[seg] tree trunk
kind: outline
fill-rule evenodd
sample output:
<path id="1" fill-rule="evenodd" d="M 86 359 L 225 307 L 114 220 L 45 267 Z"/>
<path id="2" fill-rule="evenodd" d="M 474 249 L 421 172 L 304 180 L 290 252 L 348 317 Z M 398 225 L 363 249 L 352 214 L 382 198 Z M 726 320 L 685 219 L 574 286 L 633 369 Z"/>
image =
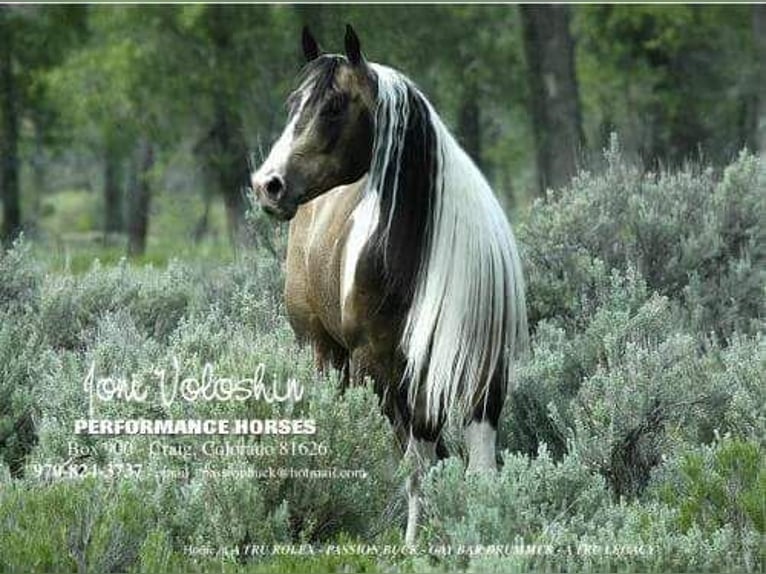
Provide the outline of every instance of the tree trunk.
<path id="1" fill-rule="evenodd" d="M 247 148 L 240 119 L 236 113 L 222 105 L 216 111 L 215 125 L 213 129 L 214 145 L 215 152 L 213 158 L 215 172 L 217 173 L 218 185 L 223 197 L 226 210 L 229 236 L 232 245 L 236 248 L 243 238 L 241 228 L 247 207 L 245 192 L 249 177 L 249 168 L 247 160 Z"/>
<path id="2" fill-rule="evenodd" d="M 215 95 L 215 104 L 213 126 L 209 134 L 212 153 L 209 159 L 212 169 L 212 173 L 217 174 L 218 187 L 223 197 L 226 210 L 229 236 L 232 245 L 235 249 L 244 238 L 241 229 L 246 209 L 245 190 L 249 179 L 248 148 L 244 135 L 243 123 L 235 107 L 236 103 L 221 86 Z M 231 49 L 231 25 L 233 14 L 228 6 L 212 5 L 209 8 L 209 31 L 213 46 L 216 62 L 222 63 L 231 57 L 228 53 Z"/>
<path id="3" fill-rule="evenodd" d="M 47 154 L 46 154 L 44 126 L 45 122 L 42 118 L 38 117 L 33 120 L 34 140 L 34 152 L 30 160 L 32 186 L 33 188 L 33 200 L 31 208 L 31 215 L 30 219 L 36 227 L 39 223 L 42 207 L 42 200 L 46 193 L 47 188 L 46 167 Z"/>
<path id="4" fill-rule="evenodd" d="M 135 256 L 144 254 L 146 247 L 146 240 L 148 231 L 151 197 L 151 187 L 150 183 L 151 171 L 154 165 L 154 150 L 150 141 L 145 138 L 140 138 L 133 160 L 131 180 L 128 192 L 129 203 L 127 207 L 128 217 L 127 225 L 128 237 L 128 255 Z"/>
<path id="5" fill-rule="evenodd" d="M 203 213 L 202 215 L 196 224 L 192 232 L 192 237 L 195 244 L 198 244 L 208 232 L 209 228 L 209 218 L 213 194 L 206 190 L 204 196 L 204 201 L 205 203 Z"/>
<path id="6" fill-rule="evenodd" d="M 520 5 L 523 28 L 525 55 L 527 60 L 531 110 L 535 140 L 539 189 L 542 194 L 546 188 L 565 185 L 576 172 L 579 152 L 583 141 L 579 98 L 574 59 L 574 43 L 569 28 L 569 7 L 564 5 Z"/>
<path id="7" fill-rule="evenodd" d="M 756 74 L 757 72 L 757 124 L 755 141 L 758 148 L 762 155 L 766 157 L 766 5 L 762 4 L 752 5 L 753 31 L 755 46 L 755 59 L 757 67 Z"/>
<path id="8" fill-rule="evenodd" d="M 115 146 L 108 144 L 104 147 L 103 166 L 104 219 L 104 227 L 105 241 L 109 233 L 117 233 L 123 230 L 122 194 L 121 189 L 121 160 L 120 156 L 117 152 Z"/>
<path id="9" fill-rule="evenodd" d="M 481 141 L 480 108 L 478 102 L 478 91 L 472 86 L 466 89 L 460 106 L 458 122 L 458 135 L 462 146 L 479 168 L 483 168 L 481 153 Z"/>
<path id="10" fill-rule="evenodd" d="M 18 96 L 13 68 L 13 26 L 7 19 L 6 7 L 0 7 L 0 119 L 2 123 L 0 127 L 0 186 L 3 208 L 2 242 L 7 245 L 11 244 L 21 231 L 21 218 L 19 172 L 19 123 L 18 119 L 19 107 Z"/>

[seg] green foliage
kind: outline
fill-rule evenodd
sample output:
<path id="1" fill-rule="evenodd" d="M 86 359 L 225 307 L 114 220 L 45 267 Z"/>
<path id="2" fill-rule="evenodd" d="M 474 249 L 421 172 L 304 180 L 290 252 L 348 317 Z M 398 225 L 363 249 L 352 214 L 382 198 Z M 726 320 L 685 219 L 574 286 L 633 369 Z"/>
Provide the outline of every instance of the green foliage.
<path id="1" fill-rule="evenodd" d="M 661 500 L 671 504 L 680 500 L 679 525 L 682 531 L 686 532 L 693 528 L 699 528 L 710 531 L 730 525 L 738 534 L 752 528 L 763 536 L 765 526 L 763 505 L 766 498 L 766 456 L 763 445 L 738 439 L 725 438 L 710 447 L 704 447 L 685 454 L 674 464 L 663 472 L 663 479 L 657 489 Z"/>
<path id="2" fill-rule="evenodd" d="M 97 261 L 88 273 L 78 277 L 63 275 L 52 279 L 43 298 L 41 318 L 47 326 L 46 333 L 50 343 L 55 348 L 75 349 L 84 347 L 87 338 L 91 336 L 98 320 L 103 314 L 120 310 L 127 311 L 145 333 L 163 339 L 174 329 L 185 313 L 191 290 L 185 267 L 171 264 L 164 272 L 157 273 L 149 267 L 137 272 L 124 259 L 116 266 L 103 269 Z"/>
<path id="3" fill-rule="evenodd" d="M 568 448 L 576 448 L 583 460 L 605 477 L 615 495 L 639 495 L 655 467 L 686 445 L 710 442 L 717 431 L 766 440 L 764 421 L 763 295 L 766 261 L 761 222 L 766 214 L 763 167 L 755 157 L 743 154 L 717 178 L 712 171 L 690 167 L 678 173 L 643 174 L 622 160 L 615 140 L 607 154 L 608 169 L 601 175 L 580 174 L 569 188 L 549 195 L 547 203 L 537 202 L 520 232 L 527 258 L 529 305 L 534 326 L 532 357 L 519 367 L 518 387 L 509 400 L 503 425 L 504 445 L 533 456 L 542 442 L 559 458 Z"/>
<path id="4" fill-rule="evenodd" d="M 526 254 L 530 310 L 534 327 L 531 356 L 517 368 L 518 386 L 508 399 L 501 427 L 501 444 L 533 458 L 545 444 L 545 458 L 529 462 L 546 466 L 549 456 L 565 465 L 574 458 L 587 474 L 604 480 L 603 503 L 587 528 L 565 525 L 555 543 L 644 544 L 654 548 L 654 553 L 614 561 L 614 554 L 565 562 L 568 571 L 609 570 L 681 571 L 756 570 L 764 557 L 757 551 L 763 513 L 760 462 L 766 442 L 766 410 L 763 326 L 764 258 L 762 233 L 764 172 L 759 160 L 744 153 L 720 175 L 690 166 L 678 173 L 643 174 L 622 161 L 615 143 L 607 155 L 608 169 L 601 175 L 580 174 L 569 188 L 550 194 L 547 203 L 537 202 L 520 231 Z M 431 523 L 442 538 L 497 543 L 498 532 L 524 532 L 526 543 L 547 541 L 550 529 L 540 527 L 526 533 L 509 514 L 493 514 L 500 501 L 518 496 L 508 485 L 469 504 L 468 516 L 494 517 L 493 526 L 469 525 L 458 535 L 447 527 L 464 508 L 459 504 L 471 487 L 456 473 L 456 484 L 439 483 L 433 495 L 452 502 L 436 504 Z M 567 560 L 559 554 L 549 563 L 523 558 L 513 562 L 522 572 Z M 500 568 L 505 559 L 473 561 L 470 568 Z M 565 493 L 553 493 L 547 500 L 569 501 Z M 733 438 L 708 448 L 722 434 Z M 506 464 L 516 464 L 516 455 L 506 455 Z M 528 503 L 536 513 L 541 504 Z"/>
<path id="5" fill-rule="evenodd" d="M 725 337 L 735 331 L 754 332 L 759 327 L 758 318 L 764 316 L 763 284 L 766 265 L 766 249 L 761 222 L 766 220 L 766 170 L 757 157 L 744 153 L 725 170 L 722 178 L 716 178 L 713 171 L 689 166 L 678 172 L 644 173 L 621 158 L 616 136 L 606 154 L 608 168 L 601 174 L 580 173 L 566 189 L 550 193 L 547 202 L 538 201 L 518 233 L 526 254 L 532 322 L 551 316 L 565 321 L 568 328 L 580 325 L 590 314 L 587 305 L 599 304 L 590 294 L 600 286 L 599 260 L 609 269 L 625 270 L 635 266 L 650 288 L 679 302 L 693 320 L 693 330 L 705 333 L 712 331 Z"/>
<path id="6" fill-rule="evenodd" d="M 41 281 L 40 270 L 30 257 L 29 245 L 21 240 L 17 240 L 12 248 L 0 252 L 0 276 L 3 280 L 0 284 L 0 310 L 23 308 L 31 306 L 36 306 L 39 295 L 39 290 Z"/>
<path id="7" fill-rule="evenodd" d="M 587 466 L 575 455 L 566 457 L 559 463 L 554 462 L 545 447 L 541 447 L 536 459 L 531 459 L 524 455 L 505 454 L 503 467 L 497 476 L 480 473 L 466 476 L 460 460 L 451 459 L 433 471 L 424 489 L 429 510 L 433 518 L 430 522 L 429 542 L 443 544 L 480 544 L 495 541 L 499 533 L 503 533 L 507 544 L 517 539 L 532 540 L 542 532 L 558 529 L 572 520 L 587 523 L 607 500 L 603 479 L 591 473 Z"/>
<path id="8" fill-rule="evenodd" d="M 4 571 L 15 572 L 84 572 L 88 571 L 103 572 L 125 571 L 136 559 L 146 536 L 146 524 L 151 522 L 154 510 L 145 504 L 139 485 L 131 483 L 107 483 L 89 479 L 76 482 L 62 482 L 41 488 L 15 484 L 1 490 L 0 495 L 0 565 Z"/>
<path id="9" fill-rule="evenodd" d="M 184 549 L 193 544 L 235 549 L 250 543 L 324 542 L 344 533 L 362 538 L 377 536 L 396 518 L 399 480 L 391 430 L 369 388 L 353 388 L 339 396 L 336 380 L 317 379 L 309 353 L 295 346 L 294 337 L 281 312 L 281 275 L 278 265 L 248 258 L 226 265 L 170 263 L 165 269 L 133 266 L 124 261 L 110 267 L 96 263 L 86 274 L 46 274 L 33 263 L 28 249 L 20 244 L 0 261 L 8 294 L 0 328 L 0 389 L 3 471 L 28 477 L 5 493 L 0 541 L 1 569 L 15 571 L 27 564 L 44 571 L 125 571 L 152 571 L 160 564 L 183 569 L 190 559 Z M 173 369 L 177 363 L 183 376 L 198 375 L 206 362 L 225 375 L 252 376 L 261 368 L 278 382 L 296 378 L 305 393 L 300 403 L 229 402 L 110 404 L 99 405 L 99 416 L 187 418 L 311 418 L 319 431 L 305 440 L 322 445 L 326 452 L 316 457 L 291 447 L 281 435 L 268 435 L 244 441 L 270 450 L 269 454 L 187 460 L 146 455 L 156 437 L 131 437 L 134 450 L 127 454 L 106 449 L 108 441 L 72 435 L 73 423 L 87 413 L 88 403 L 82 384 L 92 365 L 97 376 L 139 376 L 148 379 L 156 368 Z M 188 470 L 188 482 L 149 479 L 116 483 L 103 479 L 51 484 L 34 477 L 42 464 L 72 459 L 70 443 L 93 449 L 93 454 L 74 457 L 77 462 L 90 464 L 141 463 L 148 478 L 167 470 Z M 212 477 L 207 473 L 228 470 L 234 460 L 240 469 L 311 469 L 317 477 L 276 475 L 263 479 Z M 32 523 L 41 523 L 46 512 L 57 515 L 51 530 L 30 531 Z M 200 442 L 195 437 L 160 439 L 173 447 Z M 332 477 L 333 471 L 362 471 L 362 476 Z"/>
<path id="10" fill-rule="evenodd" d="M 0 252 L 0 463 L 8 465 L 9 472 L 15 476 L 22 474 L 25 460 L 36 441 L 34 419 L 38 411 L 34 396 L 34 388 L 36 381 L 43 373 L 50 358 L 45 348 L 38 318 L 35 313 L 39 304 L 41 280 L 41 271 L 31 260 L 28 247 L 22 241 L 17 241 L 12 249 Z"/>
<path id="11" fill-rule="evenodd" d="M 103 212 L 102 197 L 94 201 L 94 194 L 90 192 L 71 190 L 63 190 L 47 197 L 43 200 L 42 213 L 42 223 L 49 232 L 59 237 L 66 233 L 74 232 L 85 233 L 99 228 L 99 215 Z"/>
<path id="12" fill-rule="evenodd" d="M 41 376 L 43 368 L 48 357 L 43 348 L 38 324 L 29 314 L 12 314 L 6 311 L 0 311 L 0 399 L 0 459 L 7 464 L 12 475 L 21 475 L 26 457 L 36 441 L 34 418 L 38 411 L 34 396 L 34 387 L 37 377 Z"/>
<path id="13" fill-rule="evenodd" d="M 35 250 L 19 244 L 0 258 L 0 570 L 79 571 L 300 571 L 309 565 L 329 571 L 650 571 L 757 571 L 762 565 L 766 375 L 763 332 L 763 255 L 759 224 L 763 208 L 761 165 L 745 154 L 720 174 L 694 168 L 647 177 L 624 163 L 613 147 L 605 174 L 579 176 L 570 187 L 535 205 L 519 233 L 524 246 L 533 321 L 532 352 L 517 368 L 517 388 L 509 397 L 499 431 L 504 461 L 497 476 L 467 475 L 458 457 L 441 462 L 424 481 L 426 514 L 421 548 L 483 544 L 510 545 L 510 555 L 385 558 L 364 556 L 244 557 L 247 544 L 401 542 L 402 479 L 391 430 L 369 388 L 352 388 L 341 394 L 336 379 L 316 376 L 309 351 L 298 347 L 282 310 L 280 266 L 271 257 L 243 256 L 230 263 L 172 261 L 164 268 L 119 262 L 74 273 L 36 262 Z M 206 362 L 218 373 L 249 377 L 260 369 L 279 382 L 295 378 L 305 391 L 297 402 L 101 403 L 97 414 L 114 418 L 312 418 L 319 429 L 309 440 L 328 447 L 321 457 L 293 448 L 278 434 L 246 438 L 242 444 L 267 450 L 234 458 L 146 456 L 152 444 L 179 449 L 200 443 L 199 437 L 131 437 L 132 452 L 112 451 L 107 438 L 72 435 L 73 424 L 89 407 L 82 383 L 91 366 L 99 375 L 151 377 L 157 368 L 179 369 L 182 376 L 198 376 Z M 70 459 L 89 464 L 141 463 L 143 478 L 52 480 L 35 476 L 40 464 Z M 222 473 L 230 470 L 313 469 L 313 478 L 280 474 L 237 480 Z M 204 545 L 228 550 L 228 557 L 194 557 L 188 549 Z M 338 470 L 363 470 L 354 478 L 326 478 Z M 72 456 L 70 442 L 93 452 Z M 532 544 L 545 552 L 524 551 Z"/>
<path id="14" fill-rule="evenodd" d="M 544 446 L 535 459 L 506 452 L 504 466 L 498 476 L 465 476 L 462 466 L 454 460 L 439 465 L 426 482 L 429 518 L 425 538 L 432 548 L 459 548 L 463 545 L 502 545 L 504 554 L 492 556 L 491 550 L 482 557 L 444 556 L 436 564 L 419 563 L 416 571 L 519 572 L 561 571 L 574 572 L 686 572 L 757 571 L 764 558 L 761 547 L 764 487 L 762 447 L 743 441 L 725 441 L 702 454 L 695 452 L 680 456 L 680 465 L 668 464 L 654 484 L 647 499 L 640 502 L 613 501 L 607 494 L 604 482 L 575 451 L 554 463 Z"/>
<path id="15" fill-rule="evenodd" d="M 578 41 L 577 68 L 586 137 L 594 150 L 607 144 L 610 132 L 615 130 L 624 135 L 627 150 L 654 164 L 670 163 L 676 165 L 701 155 L 722 163 L 730 160 L 741 146 L 752 145 L 748 109 L 757 91 L 753 37 L 750 31 L 752 13 L 749 7 L 734 8 L 718 6 L 702 9 L 689 5 L 662 6 L 652 5 L 593 5 L 579 7 L 574 13 L 574 34 Z"/>

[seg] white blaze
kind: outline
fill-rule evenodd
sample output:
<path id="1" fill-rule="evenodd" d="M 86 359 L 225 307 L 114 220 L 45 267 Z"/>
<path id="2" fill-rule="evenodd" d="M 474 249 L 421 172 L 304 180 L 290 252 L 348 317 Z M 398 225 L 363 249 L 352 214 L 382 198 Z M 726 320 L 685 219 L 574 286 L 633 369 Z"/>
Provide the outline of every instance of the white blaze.
<path id="1" fill-rule="evenodd" d="M 290 155 L 295 137 L 295 127 L 300 117 L 307 98 L 304 94 L 299 107 L 286 126 L 279 138 L 272 147 L 268 156 L 256 172 L 252 174 L 251 182 L 254 189 L 261 187 L 268 181 L 271 176 L 276 174 L 284 176 L 288 159 Z"/>

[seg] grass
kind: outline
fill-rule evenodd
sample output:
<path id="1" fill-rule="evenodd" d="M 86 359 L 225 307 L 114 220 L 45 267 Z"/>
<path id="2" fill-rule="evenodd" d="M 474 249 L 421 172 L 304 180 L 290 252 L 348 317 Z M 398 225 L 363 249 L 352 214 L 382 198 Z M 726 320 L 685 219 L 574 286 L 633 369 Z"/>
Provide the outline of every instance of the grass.
<path id="1" fill-rule="evenodd" d="M 65 190 L 46 196 L 42 202 L 41 216 L 37 224 L 34 248 L 36 257 L 47 263 L 52 271 L 68 270 L 74 273 L 81 273 L 89 269 L 95 259 L 108 266 L 116 264 L 126 256 L 127 235 L 120 233 L 105 235 L 98 227 L 103 207 L 100 194 L 84 190 Z M 205 209 L 204 200 L 196 193 L 183 194 L 167 191 L 156 194 L 152 199 L 150 223 L 146 253 L 133 259 L 137 265 L 150 264 L 164 267 L 171 259 L 208 260 L 223 263 L 231 261 L 236 257 L 229 243 L 225 213 L 222 203 L 217 200 L 211 203 L 208 218 L 208 232 L 201 240 L 194 242 L 194 230 Z"/>

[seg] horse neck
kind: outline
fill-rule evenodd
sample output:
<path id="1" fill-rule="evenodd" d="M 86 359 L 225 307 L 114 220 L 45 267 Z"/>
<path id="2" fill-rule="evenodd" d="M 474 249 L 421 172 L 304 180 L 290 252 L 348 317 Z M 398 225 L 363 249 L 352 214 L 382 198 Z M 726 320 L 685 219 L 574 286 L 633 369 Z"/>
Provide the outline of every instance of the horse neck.
<path id="1" fill-rule="evenodd" d="M 373 166 L 378 172 L 370 174 L 371 191 L 378 195 L 380 217 L 374 237 L 375 255 L 382 259 L 387 294 L 395 294 L 407 305 L 413 297 L 419 271 L 427 254 L 429 231 L 432 225 L 435 186 L 437 179 L 439 144 L 432 120 L 432 110 L 418 90 L 397 73 L 382 67 L 376 67 L 377 72 L 387 74 L 389 93 L 384 96 L 395 100 L 379 103 L 384 108 L 378 110 L 378 129 Z"/>

